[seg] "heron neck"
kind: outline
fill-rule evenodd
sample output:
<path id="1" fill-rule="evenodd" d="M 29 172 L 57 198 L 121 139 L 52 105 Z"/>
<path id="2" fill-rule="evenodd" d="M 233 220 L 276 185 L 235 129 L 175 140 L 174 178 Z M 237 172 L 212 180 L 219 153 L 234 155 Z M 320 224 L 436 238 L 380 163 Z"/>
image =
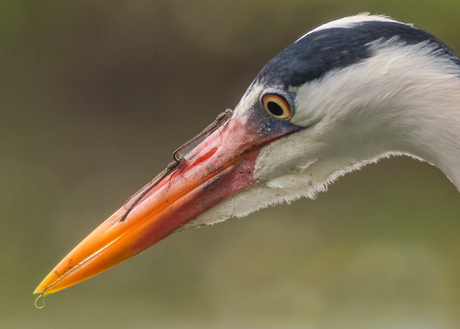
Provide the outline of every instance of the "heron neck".
<path id="1" fill-rule="evenodd" d="M 402 128 L 411 133 L 410 144 L 408 148 L 408 152 L 424 159 L 440 168 L 460 191 L 460 78 L 458 78 L 458 84 L 450 86 L 441 92 L 439 89 L 430 93 L 425 92 L 424 96 L 420 97 L 418 108 L 409 108 L 407 116 Z"/>

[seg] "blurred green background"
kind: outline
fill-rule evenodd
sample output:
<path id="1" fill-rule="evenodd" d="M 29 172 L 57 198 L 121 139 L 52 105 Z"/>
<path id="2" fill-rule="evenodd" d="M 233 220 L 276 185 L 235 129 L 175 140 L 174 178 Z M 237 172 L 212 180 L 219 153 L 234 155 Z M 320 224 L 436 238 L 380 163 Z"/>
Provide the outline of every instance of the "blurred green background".
<path id="1" fill-rule="evenodd" d="M 45 309 L 34 309 L 32 291 L 51 268 L 72 248 L 134 192 L 166 166 L 173 150 L 208 124 L 225 108 L 233 108 L 259 70 L 268 60 L 307 31 L 330 20 L 365 11 L 389 15 L 401 21 L 413 22 L 460 50 L 460 2 L 456 0 L 250 1 L 246 0 L 206 1 L 4 1 L 0 2 L 1 111 L 0 168 L 1 221 L 0 240 L 0 328 L 380 328 L 460 328 L 460 194 L 441 172 L 427 164 L 404 158 L 388 159 L 342 178 L 314 201 L 306 200 L 261 211 L 246 218 L 173 235 L 155 247 L 113 269 L 79 285 L 47 297 Z"/>

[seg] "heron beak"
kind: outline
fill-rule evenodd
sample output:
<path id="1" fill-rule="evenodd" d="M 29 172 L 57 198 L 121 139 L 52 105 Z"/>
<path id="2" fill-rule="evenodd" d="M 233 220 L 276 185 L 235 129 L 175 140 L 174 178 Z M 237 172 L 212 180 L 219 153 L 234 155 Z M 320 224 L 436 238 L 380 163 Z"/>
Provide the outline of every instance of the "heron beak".
<path id="1" fill-rule="evenodd" d="M 153 187 L 142 190 L 98 227 L 66 256 L 48 275 L 33 292 L 42 295 L 53 293 L 87 279 L 139 253 L 160 241 L 220 202 L 236 194 L 254 183 L 253 173 L 256 160 L 262 143 L 280 136 L 261 137 L 260 133 L 250 121 L 250 117 L 242 115 L 231 119 L 226 122 L 186 155 L 180 162 L 174 163 L 156 183 Z"/>

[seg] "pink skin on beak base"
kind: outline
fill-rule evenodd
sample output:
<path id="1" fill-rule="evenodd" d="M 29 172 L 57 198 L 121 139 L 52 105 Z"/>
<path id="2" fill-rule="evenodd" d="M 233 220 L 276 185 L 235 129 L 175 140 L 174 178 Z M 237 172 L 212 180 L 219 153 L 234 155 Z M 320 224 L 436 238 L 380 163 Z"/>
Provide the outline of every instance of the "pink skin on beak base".
<path id="1" fill-rule="evenodd" d="M 135 206 L 124 221 L 119 222 L 126 210 L 122 207 L 97 228 L 62 260 L 38 286 L 34 293 L 45 294 L 53 293 L 87 279 L 137 254 L 155 244 L 212 207 L 254 183 L 253 173 L 262 138 L 248 123 L 248 116 L 234 117 L 212 134 L 196 148 L 186 155 L 184 164 L 161 182 L 147 194 L 139 204 Z"/>

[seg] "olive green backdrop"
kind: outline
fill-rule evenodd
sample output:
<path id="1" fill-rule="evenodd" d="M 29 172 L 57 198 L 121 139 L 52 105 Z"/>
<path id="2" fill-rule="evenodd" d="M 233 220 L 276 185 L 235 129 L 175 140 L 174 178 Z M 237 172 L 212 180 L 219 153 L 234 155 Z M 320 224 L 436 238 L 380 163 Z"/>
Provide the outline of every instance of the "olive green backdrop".
<path id="1" fill-rule="evenodd" d="M 50 270 L 75 245 L 170 161 L 172 151 L 207 125 L 225 108 L 233 108 L 258 71 L 268 60 L 307 31 L 330 20 L 366 11 L 389 15 L 399 20 L 413 22 L 460 50 L 460 0 L 420 1 L 383 0 L 197 1 L 2 1 L 0 8 L 0 328 L 377 328 L 452 329 L 460 327 L 460 194 L 438 169 L 412 159 L 392 158 L 340 179 L 315 201 L 305 200 L 261 211 L 244 219 L 234 219 L 218 225 L 173 235 L 150 250 L 86 282 L 46 298 L 46 308 L 39 310 L 34 307 L 33 289 Z"/>

